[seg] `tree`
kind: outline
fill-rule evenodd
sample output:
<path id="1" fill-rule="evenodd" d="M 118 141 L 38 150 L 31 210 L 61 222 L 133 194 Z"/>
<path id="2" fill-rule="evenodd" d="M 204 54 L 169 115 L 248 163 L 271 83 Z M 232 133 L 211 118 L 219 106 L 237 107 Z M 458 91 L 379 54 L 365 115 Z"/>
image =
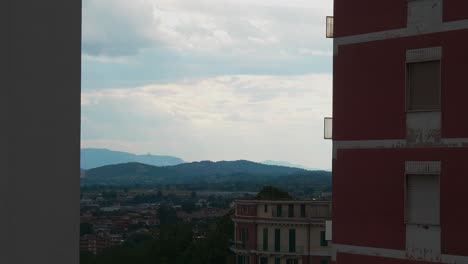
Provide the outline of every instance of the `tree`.
<path id="1" fill-rule="evenodd" d="M 80 236 L 87 234 L 93 234 L 94 232 L 93 225 L 89 223 L 81 223 L 80 226 Z"/>
<path id="2" fill-rule="evenodd" d="M 186 200 L 182 202 L 181 206 L 183 211 L 188 212 L 186 213 L 190 213 L 193 212 L 196 208 L 196 207 L 195 203 L 192 202 L 188 200 Z"/>
<path id="3" fill-rule="evenodd" d="M 163 194 L 162 194 L 161 190 L 158 190 L 157 194 L 156 195 L 157 199 L 160 200 L 163 198 Z"/>
<path id="4" fill-rule="evenodd" d="M 256 199 L 265 200 L 290 200 L 294 199 L 289 195 L 289 193 L 278 188 L 271 186 L 264 186 L 261 191 L 257 194 Z"/>
<path id="5" fill-rule="evenodd" d="M 172 224 L 177 222 L 178 220 L 175 210 L 171 207 L 166 205 L 161 205 L 158 210 L 158 216 L 160 220 L 160 224 L 162 225 L 167 224 Z"/>

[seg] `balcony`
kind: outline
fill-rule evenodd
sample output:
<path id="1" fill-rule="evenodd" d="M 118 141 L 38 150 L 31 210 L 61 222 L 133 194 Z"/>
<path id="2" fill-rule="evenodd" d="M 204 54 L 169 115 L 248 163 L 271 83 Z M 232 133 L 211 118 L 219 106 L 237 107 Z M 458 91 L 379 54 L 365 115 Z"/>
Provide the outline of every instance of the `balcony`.
<path id="1" fill-rule="evenodd" d="M 310 248 L 310 252 L 307 248 L 307 246 L 301 245 L 297 245 L 294 252 L 289 252 L 289 245 L 285 244 L 281 245 L 281 251 L 275 251 L 274 245 L 270 244 L 267 250 L 263 250 L 263 243 L 256 244 L 256 249 L 249 249 L 246 244 L 245 248 L 241 241 L 231 241 L 232 245 L 230 248 L 230 250 L 238 254 L 248 254 L 252 253 L 260 255 L 264 255 L 287 256 L 304 256 L 302 255 L 330 256 L 332 252 L 331 245 L 324 247 L 318 246 Z"/>
<path id="2" fill-rule="evenodd" d="M 295 251 L 289 251 L 288 246 L 289 245 L 282 245 L 281 250 L 279 251 L 275 251 L 274 249 L 274 245 L 273 247 L 269 247 L 268 250 L 264 251 L 263 248 L 263 244 L 258 244 L 257 247 L 257 253 L 259 254 L 278 255 L 303 255 L 307 254 L 306 247 L 304 246 L 296 246 Z"/>

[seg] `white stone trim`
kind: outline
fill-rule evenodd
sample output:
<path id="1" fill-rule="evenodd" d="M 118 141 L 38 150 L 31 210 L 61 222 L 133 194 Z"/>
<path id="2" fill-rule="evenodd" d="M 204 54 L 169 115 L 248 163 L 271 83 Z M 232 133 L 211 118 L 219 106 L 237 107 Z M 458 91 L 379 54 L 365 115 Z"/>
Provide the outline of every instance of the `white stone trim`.
<path id="1" fill-rule="evenodd" d="M 325 227 L 325 222 L 326 220 L 330 220 L 330 218 L 325 219 L 321 220 L 311 220 L 297 221 L 277 220 L 273 219 L 269 220 L 263 219 L 253 218 L 245 219 L 247 218 L 240 219 L 242 218 L 232 218 L 233 222 L 236 223 L 257 223 L 264 224 L 279 225 L 300 226 L 310 225 L 312 226 Z"/>
<path id="2" fill-rule="evenodd" d="M 408 144 L 406 139 L 391 139 L 387 140 L 352 140 L 346 141 L 333 140 L 333 159 L 337 159 L 337 149 L 363 149 L 386 148 L 417 148 L 421 146 Z M 440 144 L 434 144 L 430 146 L 433 148 L 456 147 L 468 147 L 468 138 L 442 138 Z"/>
<path id="3" fill-rule="evenodd" d="M 338 47 L 341 45 L 355 44 L 360 43 L 389 39 L 405 37 L 414 36 L 423 34 L 438 33 L 457 30 L 468 29 L 468 19 L 464 20 L 452 21 L 433 25 L 429 27 L 410 27 L 398 29 L 361 34 L 349 36 L 340 37 L 336 37 L 333 39 L 334 45 L 334 54 L 336 55 L 338 52 Z"/>
<path id="4" fill-rule="evenodd" d="M 441 162 L 439 161 L 406 161 L 405 166 L 405 173 L 408 174 L 440 174 L 441 170 Z"/>
<path id="5" fill-rule="evenodd" d="M 432 47 L 430 48 L 426 48 L 407 50 L 406 53 L 406 61 L 407 63 L 420 62 L 425 61 L 440 60 L 442 56 L 442 47 Z"/>
<path id="6" fill-rule="evenodd" d="M 345 253 L 361 255 L 370 256 L 390 258 L 401 259 L 408 259 L 406 255 L 407 254 L 405 250 L 399 250 L 380 248 L 369 247 L 349 245 L 339 244 L 333 244 L 332 260 L 336 262 L 336 257 L 337 253 Z M 463 256 L 442 254 L 441 257 L 442 263 L 453 264 L 464 264 L 468 263 L 468 256 Z"/>
<path id="7" fill-rule="evenodd" d="M 367 247 L 350 245 L 338 244 L 334 244 L 333 250 L 332 259 L 336 260 L 337 253 L 345 253 L 361 255 L 370 256 L 384 257 L 400 259 L 406 259 L 406 251 L 402 250 L 398 250 L 381 248 Z"/>

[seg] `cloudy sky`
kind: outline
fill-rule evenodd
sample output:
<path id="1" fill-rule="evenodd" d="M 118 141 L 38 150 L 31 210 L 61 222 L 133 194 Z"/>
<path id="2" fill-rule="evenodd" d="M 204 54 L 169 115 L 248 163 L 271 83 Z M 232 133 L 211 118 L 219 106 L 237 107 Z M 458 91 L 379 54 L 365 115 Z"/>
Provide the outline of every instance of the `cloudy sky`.
<path id="1" fill-rule="evenodd" d="M 323 139 L 323 117 L 331 116 L 332 84 L 332 41 L 325 38 L 325 17 L 332 14 L 332 0 L 83 0 L 82 87 L 82 147 L 99 147 L 144 154 L 148 153 L 177 156 L 187 161 L 248 159 L 253 161 L 278 160 L 301 164 L 313 168 L 331 169 L 331 142 Z"/>

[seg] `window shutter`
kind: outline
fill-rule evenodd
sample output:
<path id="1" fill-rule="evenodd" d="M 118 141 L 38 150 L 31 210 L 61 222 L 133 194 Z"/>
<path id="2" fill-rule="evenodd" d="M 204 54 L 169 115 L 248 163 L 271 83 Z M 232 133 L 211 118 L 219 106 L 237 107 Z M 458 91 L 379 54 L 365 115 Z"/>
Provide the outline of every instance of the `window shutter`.
<path id="1" fill-rule="evenodd" d="M 263 230 L 263 251 L 268 251 L 268 230 L 269 229 L 265 228 Z"/>
<path id="2" fill-rule="evenodd" d="M 440 109 L 440 85 L 441 81 L 440 76 L 440 61 L 431 61 L 412 63 L 408 63 L 408 110 L 436 110 Z"/>
<path id="3" fill-rule="evenodd" d="M 439 179 L 438 175 L 407 175 L 407 219 L 409 223 L 418 224 L 426 224 L 439 225 L 440 221 L 439 197 Z"/>
<path id="4" fill-rule="evenodd" d="M 290 229 L 289 232 L 289 252 L 290 252 L 294 253 L 296 250 L 296 230 L 294 229 Z"/>
<path id="5" fill-rule="evenodd" d="M 326 239 L 326 235 L 325 231 L 320 231 L 320 245 L 323 246 L 328 246 L 328 241 Z"/>
<path id="6" fill-rule="evenodd" d="M 280 251 L 281 236 L 280 235 L 280 229 L 275 229 L 275 251 L 278 252 Z"/>

